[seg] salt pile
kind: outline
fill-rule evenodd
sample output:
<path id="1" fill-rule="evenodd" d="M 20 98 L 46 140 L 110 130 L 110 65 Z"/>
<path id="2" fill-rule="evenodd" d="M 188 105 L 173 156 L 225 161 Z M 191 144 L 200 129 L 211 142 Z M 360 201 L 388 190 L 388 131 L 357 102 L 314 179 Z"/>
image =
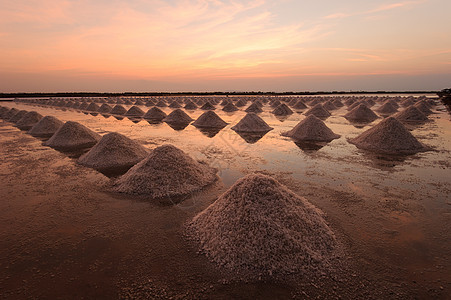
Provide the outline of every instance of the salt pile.
<path id="1" fill-rule="evenodd" d="M 36 112 L 36 111 L 33 111 L 26 113 L 16 124 L 17 127 L 22 130 L 28 130 L 30 129 L 37 123 L 42 119 L 42 115 Z"/>
<path id="2" fill-rule="evenodd" d="M 85 166 L 90 167 L 103 172 L 114 171 L 114 170 L 125 171 L 145 158 L 148 154 L 147 150 L 142 145 L 135 141 L 128 138 L 121 134 L 113 132 L 103 136 L 97 144 L 86 153 L 79 158 L 78 163 Z"/>
<path id="3" fill-rule="evenodd" d="M 302 110 L 307 108 L 307 107 L 304 103 L 303 101 L 299 100 L 292 106 L 293 109 L 298 110 Z"/>
<path id="4" fill-rule="evenodd" d="M 21 110 L 17 112 L 12 116 L 10 117 L 8 121 L 14 123 L 18 122 L 24 115 L 28 113 L 29 112 L 25 110 Z"/>
<path id="5" fill-rule="evenodd" d="M 427 116 L 433 113 L 430 109 L 428 105 L 425 102 L 421 101 L 423 102 L 418 102 L 415 104 L 414 105 L 415 107 Z"/>
<path id="6" fill-rule="evenodd" d="M 333 103 L 337 108 L 342 107 L 345 105 L 339 100 L 337 99 L 333 101 Z"/>
<path id="7" fill-rule="evenodd" d="M 256 102 L 255 102 L 250 105 L 249 106 L 245 111 L 245 112 L 252 113 L 259 113 L 263 111 L 259 104 Z"/>
<path id="8" fill-rule="evenodd" d="M 8 113 L 10 109 L 6 107 L 1 107 L 0 110 L 0 118 L 2 118 Z"/>
<path id="9" fill-rule="evenodd" d="M 88 103 L 84 102 L 85 103 L 81 103 L 79 107 L 77 108 L 81 110 L 86 110 L 86 108 L 90 105 Z"/>
<path id="10" fill-rule="evenodd" d="M 164 119 L 167 115 L 162 110 L 157 107 L 153 107 L 149 109 L 143 117 L 143 118 L 147 120 L 160 121 Z"/>
<path id="11" fill-rule="evenodd" d="M 142 109 L 136 106 L 132 106 L 125 114 L 126 116 L 137 117 L 142 117 L 145 113 Z"/>
<path id="12" fill-rule="evenodd" d="M 243 99 L 238 100 L 235 104 L 237 107 L 241 107 L 246 105 L 247 103 L 247 101 Z"/>
<path id="13" fill-rule="evenodd" d="M 142 100 L 138 100 L 133 104 L 136 105 L 144 105 L 145 104 Z"/>
<path id="14" fill-rule="evenodd" d="M 228 124 L 220 118 L 214 111 L 208 111 L 199 116 L 199 117 L 196 121 L 191 124 L 194 126 L 200 128 L 222 128 L 224 127 Z"/>
<path id="15" fill-rule="evenodd" d="M 378 109 L 377 110 L 380 114 L 389 115 L 394 113 L 398 111 L 396 107 L 390 102 L 386 102 Z"/>
<path id="16" fill-rule="evenodd" d="M 110 113 L 112 109 L 113 108 L 109 105 L 105 103 L 106 104 L 102 104 L 98 110 L 99 113 Z"/>
<path id="17" fill-rule="evenodd" d="M 284 116 L 293 114 L 293 111 L 284 103 L 282 103 L 276 107 L 273 111 L 272 113 L 277 116 Z"/>
<path id="18" fill-rule="evenodd" d="M 173 111 L 167 116 L 167 117 L 163 119 L 163 121 L 168 123 L 175 124 L 187 124 L 194 120 L 193 119 L 181 109 L 177 109 Z"/>
<path id="19" fill-rule="evenodd" d="M 169 106 L 171 108 L 180 108 L 181 106 L 178 102 L 174 100 Z"/>
<path id="20" fill-rule="evenodd" d="M 267 132 L 273 129 L 273 128 L 269 126 L 266 122 L 254 113 L 247 113 L 245 117 L 244 117 L 234 126 L 231 129 L 237 132 L 243 132 L 256 133 Z"/>
<path id="21" fill-rule="evenodd" d="M 211 103 L 207 101 L 204 105 L 202 105 L 200 109 L 205 110 L 215 110 L 215 108 Z"/>
<path id="22" fill-rule="evenodd" d="M 226 112 L 233 112 L 238 110 L 238 108 L 231 102 L 229 102 L 225 104 L 222 110 Z"/>
<path id="23" fill-rule="evenodd" d="M 154 149 L 146 158 L 133 167 L 116 182 L 114 189 L 115 191 L 130 194 L 147 195 L 153 198 L 158 198 L 170 196 L 179 196 L 188 194 L 199 190 L 212 183 L 216 180 L 216 170 L 203 163 L 198 162 L 181 150 L 171 145 L 164 145 Z"/>
<path id="24" fill-rule="evenodd" d="M 424 122 L 428 120 L 428 117 L 414 106 L 413 105 L 400 112 L 393 116 L 402 122 L 409 123 L 413 123 Z"/>
<path id="25" fill-rule="evenodd" d="M 336 110 L 337 108 L 333 103 L 333 102 L 329 100 L 330 101 L 328 101 L 325 103 L 323 105 L 324 108 L 329 111 L 332 110 Z"/>
<path id="26" fill-rule="evenodd" d="M 319 118 L 326 118 L 332 115 L 327 111 L 327 110 L 323 108 L 322 104 L 318 103 L 307 111 L 305 114 L 306 115 L 314 115 Z"/>
<path id="27" fill-rule="evenodd" d="M 53 135 L 64 123 L 56 118 L 52 116 L 46 116 L 43 118 L 31 128 L 31 129 L 27 132 L 33 136 L 45 137 L 49 137 Z"/>
<path id="28" fill-rule="evenodd" d="M 155 105 L 155 106 L 160 107 L 166 107 L 167 105 L 163 100 L 159 100 Z"/>
<path id="29" fill-rule="evenodd" d="M 340 137 L 340 135 L 335 134 L 331 129 L 327 127 L 322 120 L 313 115 L 311 115 L 306 118 L 300 122 L 291 130 L 287 132 L 282 133 L 283 136 L 291 137 L 291 138 L 302 141 L 327 142 Z"/>
<path id="30" fill-rule="evenodd" d="M 334 234 L 327 224 L 323 217 L 323 213 L 304 198 L 300 197 L 275 180 L 268 176 L 260 174 L 251 174 L 239 180 L 212 204 L 196 216 L 187 225 L 186 232 L 188 237 L 199 243 L 201 251 L 205 253 L 210 260 L 219 265 L 237 271 L 244 271 L 247 276 L 253 277 L 278 275 L 302 272 L 306 274 L 331 267 L 339 252 L 339 245 Z"/>
<path id="31" fill-rule="evenodd" d="M 110 113 L 112 114 L 119 115 L 124 115 L 127 111 L 122 105 L 118 104 L 115 106 L 114 106 Z"/>
<path id="32" fill-rule="evenodd" d="M 81 124 L 72 121 L 68 121 L 59 128 L 55 133 L 44 145 L 49 146 L 56 149 L 67 150 L 75 150 L 90 147 L 95 145 L 100 139 L 100 135 L 92 131 Z"/>
<path id="33" fill-rule="evenodd" d="M 364 123 L 371 122 L 377 119 L 379 117 L 369 108 L 364 103 L 360 104 L 356 107 L 346 114 L 343 116 L 347 119 L 354 122 L 362 122 Z"/>
<path id="34" fill-rule="evenodd" d="M 189 110 L 193 110 L 198 108 L 196 104 L 190 100 L 188 101 L 187 101 L 184 107 L 184 108 Z"/>
<path id="35" fill-rule="evenodd" d="M 389 154 L 413 154 L 417 152 L 429 150 L 425 146 L 420 143 L 396 118 L 390 117 L 380 122 L 380 123 L 364 132 L 357 137 L 348 141 L 360 148 L 366 150 Z"/>
<path id="36" fill-rule="evenodd" d="M 92 102 L 94 103 L 90 103 L 85 110 L 89 111 L 96 112 L 99 110 L 99 106 L 96 103 Z"/>

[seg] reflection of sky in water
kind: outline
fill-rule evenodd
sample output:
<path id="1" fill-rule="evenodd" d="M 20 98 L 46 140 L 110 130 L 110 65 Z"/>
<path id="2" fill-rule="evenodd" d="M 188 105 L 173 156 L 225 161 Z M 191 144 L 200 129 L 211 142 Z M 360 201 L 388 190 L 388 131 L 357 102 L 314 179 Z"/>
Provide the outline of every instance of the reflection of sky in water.
<path id="1" fill-rule="evenodd" d="M 251 144 L 231 129 L 245 114 L 244 107 L 235 112 L 222 112 L 222 106 L 218 105 L 215 111 L 228 125 L 220 131 L 202 131 L 189 124 L 186 128 L 172 128 L 164 122 L 152 124 L 145 120 L 104 116 L 100 114 L 86 114 L 74 111 L 51 108 L 33 107 L 24 104 L 4 103 L 2 105 L 29 110 L 35 110 L 44 115 L 52 115 L 64 121 L 70 120 L 79 122 L 101 134 L 115 131 L 137 140 L 150 148 L 166 143 L 172 143 L 197 158 L 205 160 L 218 169 L 224 184 L 228 186 L 245 173 L 258 170 L 287 173 L 299 180 L 344 190 L 349 189 L 350 184 L 375 192 L 393 188 L 401 188 L 420 192 L 446 185 L 451 175 L 450 169 L 451 127 L 447 113 L 442 112 L 428 116 L 433 122 L 411 128 L 413 133 L 420 141 L 437 150 L 406 157 L 389 157 L 361 151 L 347 141 L 381 121 L 381 118 L 362 128 L 353 126 L 341 116 L 347 113 L 346 106 L 332 112 L 332 116 L 325 120 L 325 124 L 342 137 L 321 145 L 316 150 L 314 145 L 297 144 L 289 138 L 282 137 L 280 133 L 291 129 L 305 117 L 301 113 L 295 113 L 281 120 L 271 114 L 272 108 L 267 104 L 259 115 L 274 129 L 258 139 L 253 139 Z M 191 118 L 196 119 L 205 111 L 199 109 L 186 111 Z M 436 192 L 436 199 L 441 199 L 444 204 L 449 196 L 445 190 Z M 168 114 L 174 109 L 163 107 L 163 111 Z M 142 106 L 143 111 L 148 111 L 148 107 Z M 371 109 L 377 110 L 378 104 Z"/>

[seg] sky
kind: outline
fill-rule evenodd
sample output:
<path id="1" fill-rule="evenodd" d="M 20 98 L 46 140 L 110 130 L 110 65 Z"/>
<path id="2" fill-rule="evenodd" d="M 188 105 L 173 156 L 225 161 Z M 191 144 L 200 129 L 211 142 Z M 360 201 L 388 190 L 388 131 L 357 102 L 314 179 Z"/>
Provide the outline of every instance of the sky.
<path id="1" fill-rule="evenodd" d="M 1 0 L 0 5 L 0 92 L 62 92 L 91 91 L 95 92 L 156 91 L 348 91 L 407 91 L 438 90 L 451 87 L 451 0 L 353 0 L 279 1 L 257 0 L 52 0 Z"/>

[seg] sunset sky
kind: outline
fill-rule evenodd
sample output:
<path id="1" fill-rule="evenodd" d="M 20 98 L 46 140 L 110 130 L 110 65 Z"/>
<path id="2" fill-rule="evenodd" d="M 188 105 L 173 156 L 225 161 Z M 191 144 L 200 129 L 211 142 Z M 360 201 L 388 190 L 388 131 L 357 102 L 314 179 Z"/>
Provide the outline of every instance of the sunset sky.
<path id="1" fill-rule="evenodd" d="M 258 0 L 166 0 L 1 0 L 0 5 L 0 92 L 36 92 L 85 91 L 118 92 L 123 91 L 275 91 L 388 90 L 438 90 L 451 87 L 451 0 L 378 1 L 374 0 L 319 0 L 315 1 L 285 0 L 276 1 Z"/>

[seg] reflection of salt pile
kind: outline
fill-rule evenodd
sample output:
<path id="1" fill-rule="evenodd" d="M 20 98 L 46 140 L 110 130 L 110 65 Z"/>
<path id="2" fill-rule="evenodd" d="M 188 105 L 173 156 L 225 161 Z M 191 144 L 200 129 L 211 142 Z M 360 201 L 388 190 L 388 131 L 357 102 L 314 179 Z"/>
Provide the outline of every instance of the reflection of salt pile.
<path id="1" fill-rule="evenodd" d="M 216 180 L 216 170 L 202 163 L 197 162 L 183 151 L 171 145 L 164 145 L 154 149 L 148 157 L 133 167 L 115 183 L 115 191 L 130 194 L 147 195 L 154 198 L 169 196 L 185 195 L 198 190 L 202 188 Z"/>
<path id="2" fill-rule="evenodd" d="M 56 118 L 52 116 L 46 116 L 43 118 L 37 123 L 32 127 L 28 133 L 32 135 L 33 136 L 45 137 L 49 137 L 53 135 L 64 123 Z"/>
<path id="3" fill-rule="evenodd" d="M 222 110 L 226 112 L 231 112 L 236 111 L 239 109 L 231 102 L 229 102 L 225 104 Z"/>
<path id="4" fill-rule="evenodd" d="M 251 174 L 239 180 L 212 204 L 194 218 L 187 226 L 187 235 L 200 243 L 200 249 L 215 263 L 230 269 L 248 272 L 250 276 L 285 274 L 302 271 L 314 271 L 320 268 L 330 267 L 333 259 L 337 256 L 339 246 L 334 234 L 327 224 L 323 217 L 323 213 L 304 198 L 300 197 L 272 178 L 261 174 Z"/>
<path id="5" fill-rule="evenodd" d="M 393 102 L 385 102 L 377 111 L 381 114 L 387 115 L 392 114 L 398 111 L 396 107 L 391 103 Z"/>
<path id="6" fill-rule="evenodd" d="M 398 120 L 392 117 L 390 117 L 364 132 L 356 138 L 349 140 L 350 143 L 354 144 L 359 148 L 366 150 L 383 153 L 392 154 L 412 154 L 418 152 L 427 150 L 427 148 L 420 143 Z"/>
<path id="7" fill-rule="evenodd" d="M 274 109 L 272 113 L 277 116 L 284 116 L 288 115 L 293 114 L 293 112 L 285 103 L 281 103 Z"/>
<path id="8" fill-rule="evenodd" d="M 220 118 L 214 111 L 208 111 L 199 116 L 199 117 L 196 121 L 191 124 L 194 126 L 200 128 L 222 128 L 224 127 L 228 124 Z"/>
<path id="9" fill-rule="evenodd" d="M 269 126 L 266 122 L 254 113 L 247 113 L 245 117 L 244 117 L 234 126 L 231 129 L 238 132 L 243 132 L 256 133 L 267 132 L 273 129 L 273 128 Z"/>
<path id="10" fill-rule="evenodd" d="M 394 115 L 394 117 L 401 121 L 401 122 L 408 123 L 412 123 L 423 122 L 428 120 L 428 117 L 414 106 L 412 106 L 414 105 L 410 106 L 404 110 Z"/>
<path id="11" fill-rule="evenodd" d="M 100 135 L 92 131 L 81 124 L 72 121 L 68 121 L 58 129 L 55 133 L 45 144 L 46 145 L 56 149 L 69 150 L 75 150 L 90 147 L 96 144 L 100 139 Z"/>
<path id="12" fill-rule="evenodd" d="M 167 115 L 161 109 L 157 107 L 153 107 L 149 109 L 143 117 L 144 119 L 156 121 L 160 121 L 164 119 Z"/>
<path id="13" fill-rule="evenodd" d="M 300 122 L 291 130 L 282 134 L 283 136 L 287 136 L 297 140 L 305 141 L 324 142 L 328 142 L 332 140 L 340 137 L 340 135 L 335 134 L 331 129 L 326 126 L 322 120 L 313 115 L 310 115 L 305 119 Z"/>
<path id="14" fill-rule="evenodd" d="M 368 106 L 362 103 L 363 104 L 360 104 L 349 112 L 343 116 L 347 119 L 351 121 L 358 122 L 371 122 L 377 119 L 378 117 Z"/>
<path id="15" fill-rule="evenodd" d="M 168 123 L 175 124 L 187 124 L 194 120 L 193 119 L 181 109 L 177 109 L 173 111 L 167 116 L 167 117 L 163 119 L 163 121 Z"/>
<path id="16" fill-rule="evenodd" d="M 85 154 L 79 158 L 78 163 L 85 166 L 93 168 L 100 171 L 111 171 L 119 169 L 125 171 L 146 157 L 148 153 L 146 149 L 141 144 L 118 133 L 112 132 L 103 136 L 98 143 Z"/>
<path id="17" fill-rule="evenodd" d="M 110 113 L 112 114 L 119 115 L 124 115 L 127 111 L 122 105 L 118 104 L 119 105 L 114 106 Z"/>
<path id="18" fill-rule="evenodd" d="M 319 118 L 326 118 L 332 115 L 321 105 L 323 104 L 318 103 L 307 111 L 305 114 L 306 115 L 314 115 Z"/>
<path id="19" fill-rule="evenodd" d="M 141 117 L 146 113 L 143 110 L 136 106 L 132 106 L 125 114 L 126 116 L 135 117 Z"/>
<path id="20" fill-rule="evenodd" d="M 17 123 L 24 115 L 28 113 L 29 112 L 25 110 L 21 110 L 19 111 L 12 116 L 10 117 L 8 121 L 13 123 Z"/>
<path id="21" fill-rule="evenodd" d="M 16 124 L 17 127 L 22 130 L 28 130 L 30 129 L 37 123 L 42 119 L 42 115 L 36 112 L 36 111 L 33 111 L 26 113 Z"/>

